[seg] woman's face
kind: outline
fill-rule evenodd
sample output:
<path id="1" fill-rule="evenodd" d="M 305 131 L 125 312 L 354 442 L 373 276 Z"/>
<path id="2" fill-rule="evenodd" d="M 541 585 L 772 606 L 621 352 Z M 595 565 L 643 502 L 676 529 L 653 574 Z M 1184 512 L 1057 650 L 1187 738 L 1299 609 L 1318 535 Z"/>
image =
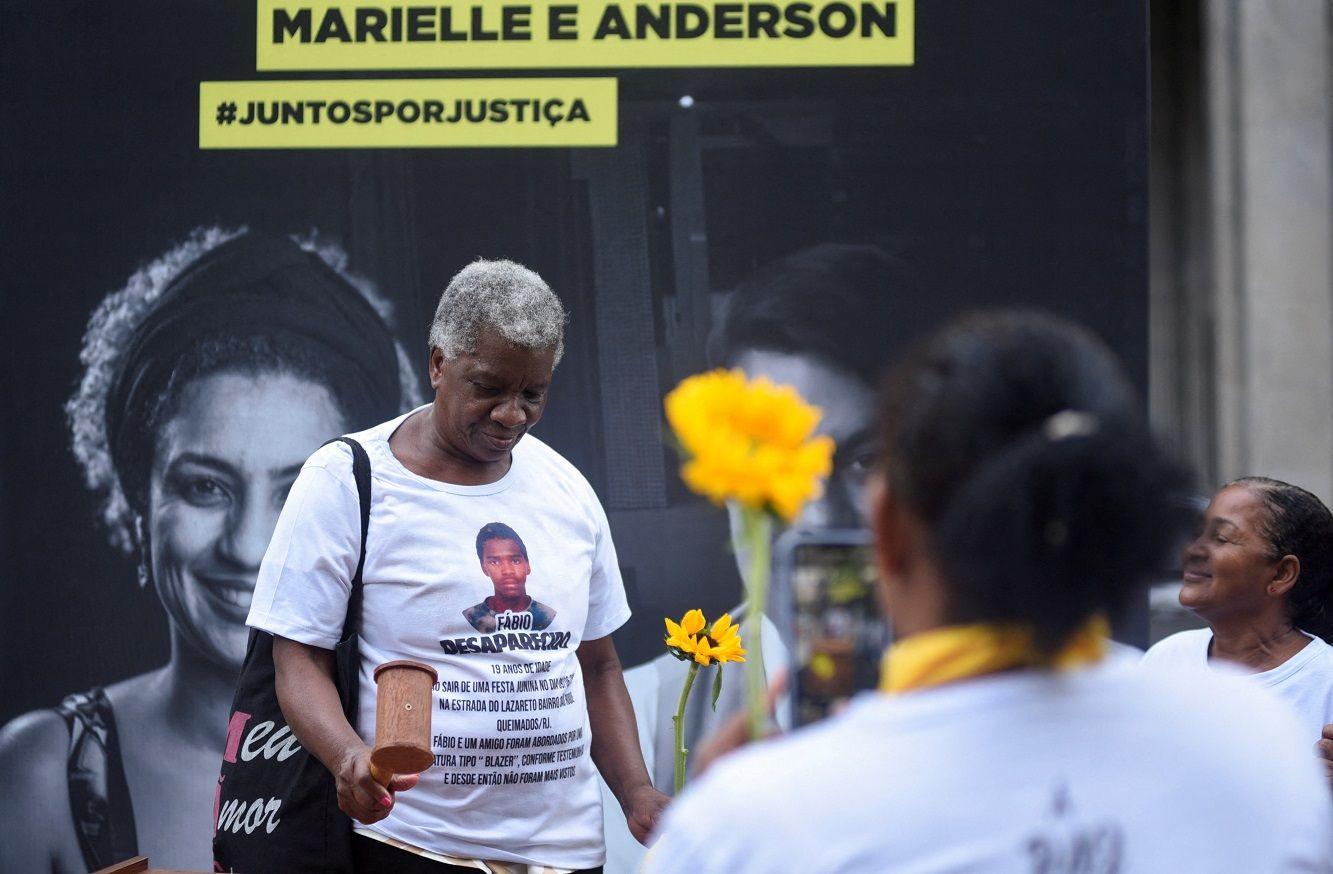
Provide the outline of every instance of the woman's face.
<path id="1" fill-rule="evenodd" d="M 326 440 L 343 432 L 347 426 L 330 392 L 314 382 L 283 374 L 254 375 L 222 372 L 200 378 L 182 389 L 183 400 L 175 414 L 158 432 L 151 476 L 147 526 L 151 548 L 152 575 L 162 601 L 182 640 L 218 666 L 238 670 L 243 659 L 248 635 L 245 623 L 259 566 L 288 490 L 305 459 Z"/>
<path id="2" fill-rule="evenodd" d="M 517 441 L 540 420 L 547 400 L 554 367 L 554 348 L 530 349 L 507 341 L 497 331 L 482 333 L 473 351 L 448 360 L 439 349 L 432 349 L 430 361 L 430 380 L 436 394 L 434 405 L 437 423 L 452 455 L 478 466 L 506 463 Z"/>
<path id="3" fill-rule="evenodd" d="M 1241 484 L 1227 487 L 1218 492 L 1205 510 L 1199 532 L 1183 551 L 1183 581 L 1179 596 L 1180 603 L 1210 622 L 1218 618 L 1257 616 L 1272 603 L 1266 589 L 1275 577 L 1276 563 L 1270 556 L 1271 546 L 1261 532 L 1265 509 L 1263 501 L 1247 486 Z"/>

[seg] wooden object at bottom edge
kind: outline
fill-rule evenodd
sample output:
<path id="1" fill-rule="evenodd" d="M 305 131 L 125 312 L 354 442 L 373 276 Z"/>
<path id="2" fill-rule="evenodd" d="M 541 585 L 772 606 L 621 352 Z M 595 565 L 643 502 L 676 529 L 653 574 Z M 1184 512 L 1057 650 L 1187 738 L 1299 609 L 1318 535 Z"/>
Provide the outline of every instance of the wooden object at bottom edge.
<path id="1" fill-rule="evenodd" d="M 149 858 L 145 856 L 137 856 L 98 870 L 93 874 L 204 874 L 204 872 L 193 872 L 180 869 L 164 869 L 150 868 Z"/>
<path id="2" fill-rule="evenodd" d="M 394 774 L 420 774 L 434 764 L 434 755 L 430 747 L 432 688 L 439 676 L 431 666 L 411 660 L 395 660 L 379 665 L 374 672 L 377 691 L 375 742 L 371 757 L 371 773 L 376 782 L 387 787 Z"/>

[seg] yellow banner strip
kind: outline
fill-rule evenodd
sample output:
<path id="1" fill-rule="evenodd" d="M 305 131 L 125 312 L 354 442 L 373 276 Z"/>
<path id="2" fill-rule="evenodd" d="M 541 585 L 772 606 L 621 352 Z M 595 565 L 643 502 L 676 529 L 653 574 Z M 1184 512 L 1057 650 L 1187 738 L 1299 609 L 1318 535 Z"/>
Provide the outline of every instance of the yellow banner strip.
<path id="1" fill-rule="evenodd" d="M 257 64 L 258 70 L 568 69 L 710 67 L 802 67 L 911 65 L 914 61 L 915 0 L 799 0 L 784 2 L 618 2 L 611 0 L 524 3 L 481 0 L 463 3 L 438 0 L 430 5 L 372 0 L 257 0 Z"/>
<path id="2" fill-rule="evenodd" d="M 508 147 L 609 147 L 617 144 L 617 81 L 613 78 L 568 78 L 437 79 L 258 81 L 204 82 L 200 83 L 199 140 L 201 149 Z"/>

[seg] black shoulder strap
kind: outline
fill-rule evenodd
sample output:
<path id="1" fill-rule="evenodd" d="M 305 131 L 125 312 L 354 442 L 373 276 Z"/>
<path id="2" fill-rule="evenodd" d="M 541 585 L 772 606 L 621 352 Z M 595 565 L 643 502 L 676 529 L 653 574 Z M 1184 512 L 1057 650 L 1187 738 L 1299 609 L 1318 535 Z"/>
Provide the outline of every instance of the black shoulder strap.
<path id="1" fill-rule="evenodd" d="M 353 473 L 358 492 L 360 516 L 361 544 L 357 566 L 351 582 L 352 586 L 343 630 L 342 639 L 346 640 L 350 635 L 358 633 L 360 622 L 364 569 L 371 500 L 371 474 L 369 458 L 363 446 L 353 438 L 342 436 L 329 441 L 345 443 L 351 449 L 353 457 Z"/>
<path id="2" fill-rule="evenodd" d="M 138 854 L 136 828 L 111 703 L 100 686 L 87 693 L 67 696 L 56 709 L 70 729 L 70 741 L 66 770 L 71 815 L 85 863 L 91 871 Z"/>

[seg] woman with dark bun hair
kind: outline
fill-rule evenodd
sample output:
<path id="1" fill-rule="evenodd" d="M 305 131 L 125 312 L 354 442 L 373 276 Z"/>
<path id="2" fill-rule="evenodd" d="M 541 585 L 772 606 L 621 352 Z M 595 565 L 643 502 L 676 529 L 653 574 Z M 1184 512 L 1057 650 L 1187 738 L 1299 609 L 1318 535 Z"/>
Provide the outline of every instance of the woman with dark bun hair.
<path id="1" fill-rule="evenodd" d="M 1316 496 L 1294 485 L 1263 477 L 1245 477 L 1227 484 L 1215 494 L 1204 513 L 1197 535 L 1185 546 L 1180 603 L 1208 623 L 1209 628 L 1179 632 L 1155 644 L 1144 657 L 1144 663 L 1155 668 L 1205 668 L 1220 663 L 1249 672 L 1252 679 L 1294 705 L 1306 728 L 1308 745 L 1320 738 L 1321 730 L 1333 720 L 1333 620 L 1333 514 Z"/>
<path id="2" fill-rule="evenodd" d="M 1142 419 L 1139 403 L 1110 350 L 1080 327 L 1033 312 L 1002 312 L 965 318 L 932 337 L 894 371 L 883 400 L 877 473 L 870 500 L 881 600 L 897 638 L 884 657 L 880 692 L 863 695 L 841 714 L 782 739 L 760 744 L 720 762 L 673 805 L 646 867 L 649 872 L 712 870 L 744 874 L 774 871 L 1323 871 L 1333 850 L 1333 807 L 1309 751 L 1293 748 L 1301 731 L 1280 703 L 1233 677 L 1157 677 L 1122 659 L 1106 659 L 1106 621 L 1140 593 L 1172 540 L 1178 515 L 1174 496 L 1187 479 L 1158 449 Z"/>
<path id="3" fill-rule="evenodd" d="M 248 637 L 246 619 L 258 568 L 286 495 L 304 460 L 325 440 L 386 418 L 413 404 L 418 389 L 381 311 L 388 309 L 364 282 L 346 274 L 342 251 L 313 239 L 294 239 L 204 228 L 133 275 L 125 287 L 107 296 L 89 319 L 82 352 L 83 379 L 67 406 L 74 452 L 89 486 L 102 499 L 101 516 L 113 545 L 139 560 L 139 584 L 154 588 L 168 616 L 171 653 L 165 666 L 71 696 L 55 708 L 22 715 L 0 732 L 0 820 L 12 838 L 0 842 L 0 871 L 68 872 L 94 870 L 142 853 L 162 868 L 212 870 L 213 802 L 233 691 Z"/>

